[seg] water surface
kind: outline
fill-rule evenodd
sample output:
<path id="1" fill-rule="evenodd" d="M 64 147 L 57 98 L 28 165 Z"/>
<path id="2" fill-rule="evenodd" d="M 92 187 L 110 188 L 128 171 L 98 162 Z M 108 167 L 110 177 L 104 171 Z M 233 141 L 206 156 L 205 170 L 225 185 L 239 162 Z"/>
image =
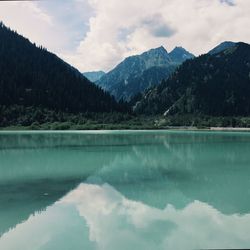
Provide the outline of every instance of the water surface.
<path id="1" fill-rule="evenodd" d="M 196 249 L 219 248 L 250 248 L 250 137 L 250 133 L 170 131 L 127 131 L 106 132 L 0 132 L 0 249 L 8 250 L 26 249 L 24 250 L 101 249 L 109 250 L 118 249 Z"/>

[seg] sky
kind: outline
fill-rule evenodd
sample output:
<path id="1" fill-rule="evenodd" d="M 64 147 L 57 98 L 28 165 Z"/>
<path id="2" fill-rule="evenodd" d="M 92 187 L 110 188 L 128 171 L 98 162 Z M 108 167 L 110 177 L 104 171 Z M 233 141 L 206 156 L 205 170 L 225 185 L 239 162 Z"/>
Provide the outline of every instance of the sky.
<path id="1" fill-rule="evenodd" d="M 100 70 L 109 71 L 126 57 L 132 55 L 139 54 L 152 48 L 163 46 L 170 52 L 175 46 L 181 46 L 196 55 L 204 54 L 223 41 L 242 41 L 250 44 L 250 0 L 42 0 L 40 1 L 0 1 L 0 19 L 6 25 L 28 38 L 33 42 L 46 48 L 59 56 L 82 72 Z"/>

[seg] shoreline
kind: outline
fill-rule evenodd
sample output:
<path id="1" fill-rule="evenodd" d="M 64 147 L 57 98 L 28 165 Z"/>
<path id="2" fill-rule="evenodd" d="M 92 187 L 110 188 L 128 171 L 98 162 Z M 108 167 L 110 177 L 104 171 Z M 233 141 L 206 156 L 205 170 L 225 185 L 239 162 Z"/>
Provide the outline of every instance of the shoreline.
<path id="1" fill-rule="evenodd" d="M 238 128 L 230 127 L 211 127 L 210 130 L 213 131 L 250 131 L 250 128 L 244 128 L 236 127 Z"/>
<path id="2" fill-rule="evenodd" d="M 109 131 L 167 131 L 171 131 L 175 130 L 180 131 L 205 131 L 210 132 L 208 131 L 215 132 L 250 132 L 250 128 L 244 127 L 216 127 L 200 128 L 196 127 L 180 126 L 172 126 L 164 127 L 156 128 L 158 127 L 152 128 L 146 127 L 130 128 L 114 127 L 110 129 L 104 128 L 99 128 L 97 129 L 92 127 L 85 129 L 61 129 L 63 130 L 57 129 L 32 129 L 29 127 L 16 127 L 12 126 L 14 127 L 6 127 L 0 128 L 0 133 L 3 132 L 23 132 L 30 132 L 28 131 L 37 132 L 68 132 L 88 132 Z"/>

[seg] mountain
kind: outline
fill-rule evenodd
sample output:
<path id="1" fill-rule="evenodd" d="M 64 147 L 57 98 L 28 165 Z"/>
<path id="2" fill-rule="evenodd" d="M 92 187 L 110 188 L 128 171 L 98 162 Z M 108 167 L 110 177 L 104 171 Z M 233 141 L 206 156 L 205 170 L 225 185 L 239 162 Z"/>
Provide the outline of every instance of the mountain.
<path id="1" fill-rule="evenodd" d="M 142 54 L 137 56 L 132 56 L 127 58 L 118 65 L 112 70 L 102 77 L 97 83 L 102 87 L 107 90 L 112 90 L 113 86 L 115 86 L 122 81 L 126 86 L 127 80 L 130 76 L 139 76 L 147 69 L 154 66 L 165 66 L 171 64 L 171 60 L 167 52 L 163 47 L 158 47 L 160 48 L 153 49 Z"/>
<path id="2" fill-rule="evenodd" d="M 101 71 L 95 71 L 91 72 L 84 72 L 83 74 L 88 80 L 92 82 L 96 82 L 96 81 L 100 80 L 101 77 L 105 75 L 105 72 Z"/>
<path id="3" fill-rule="evenodd" d="M 183 63 L 184 62 L 189 59 L 191 59 L 195 57 L 194 55 L 188 52 L 188 51 L 181 47 L 175 47 L 169 54 L 170 57 L 172 61 L 178 64 L 178 65 Z"/>
<path id="4" fill-rule="evenodd" d="M 112 70 L 103 76 L 97 83 L 100 87 L 112 94 L 117 100 L 124 99 L 128 101 L 134 96 L 139 93 L 152 86 L 160 84 L 162 80 L 170 76 L 177 67 L 184 61 L 189 58 L 195 57 L 182 48 L 176 48 L 169 54 L 164 47 L 161 47 L 147 51 L 140 55 L 132 56 L 127 58 L 118 65 Z"/>
<path id="5" fill-rule="evenodd" d="M 58 111 L 78 113 L 79 112 L 105 112 L 118 111 L 121 107 L 110 95 L 93 84 L 74 68 L 59 58 L 42 47 L 38 47 L 27 39 L 12 31 L 1 23 L 0 26 L 0 81 L 0 106 L 10 107 L 12 105 L 20 105 L 26 107 L 40 107 Z"/>
<path id="6" fill-rule="evenodd" d="M 162 80 L 167 78 L 173 73 L 176 68 L 176 66 L 171 66 L 171 65 L 167 67 L 152 67 L 142 72 L 143 73 L 139 76 L 130 76 L 127 80 L 127 84 L 117 84 L 111 93 L 112 95 L 120 97 L 119 99 L 124 98 L 122 99 L 128 100 L 130 101 L 136 94 L 144 92 L 146 88 L 147 89 L 156 85 L 156 83 L 160 83 Z"/>
<path id="7" fill-rule="evenodd" d="M 208 54 L 213 55 L 221 52 L 226 49 L 228 49 L 235 46 L 236 44 L 236 43 L 229 41 L 225 41 L 227 42 L 224 42 L 220 44 L 214 48 L 210 51 L 209 50 Z"/>
<path id="8" fill-rule="evenodd" d="M 163 114 L 167 115 L 176 114 L 193 114 L 197 115 L 201 114 L 213 116 L 250 116 L 250 44 L 238 43 L 235 46 L 224 50 L 216 54 L 209 54 L 203 55 L 195 59 L 187 61 L 180 66 L 171 77 L 158 86 L 147 91 L 140 100 L 135 105 L 134 110 L 139 113 L 150 114 Z"/>

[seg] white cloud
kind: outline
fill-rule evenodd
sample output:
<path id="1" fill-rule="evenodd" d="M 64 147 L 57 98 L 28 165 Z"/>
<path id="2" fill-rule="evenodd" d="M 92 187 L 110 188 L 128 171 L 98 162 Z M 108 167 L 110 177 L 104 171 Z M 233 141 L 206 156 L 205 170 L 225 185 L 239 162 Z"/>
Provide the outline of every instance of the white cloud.
<path id="1" fill-rule="evenodd" d="M 22 34 L 28 37 L 31 41 L 35 42 L 39 42 L 45 45 L 49 44 L 44 40 L 48 37 L 47 31 L 53 26 L 53 18 L 47 14 L 37 7 L 36 3 L 32 2 L 16 2 L 0 2 L 0 20 L 4 22 L 8 26 Z"/>
<path id="2" fill-rule="evenodd" d="M 88 8 L 88 4 L 82 1 L 70 1 L 58 0 L 48 1 L 30 1 L 26 2 L 18 1 L 0 1 L 0 20 L 7 26 L 28 38 L 32 41 L 49 49 L 49 50 L 58 54 L 65 53 L 70 50 L 73 54 L 73 51 L 79 44 L 87 30 L 87 22 L 92 12 Z"/>
<path id="3" fill-rule="evenodd" d="M 89 239 L 97 244 L 98 249 L 150 249 L 160 250 L 167 249 L 181 249 L 243 248 L 248 246 L 250 242 L 248 232 L 250 228 L 250 214 L 241 215 L 225 215 L 211 206 L 203 202 L 195 201 L 191 203 L 183 209 L 178 210 L 171 205 L 167 205 L 163 210 L 151 207 L 140 202 L 133 201 L 128 199 L 123 196 L 112 187 L 106 184 L 102 186 L 82 184 L 79 187 L 64 197 L 60 203 L 65 204 L 75 204 L 80 214 L 88 224 L 89 230 Z"/>
<path id="4" fill-rule="evenodd" d="M 125 57 L 129 55 L 140 53 L 153 47 L 157 47 L 163 45 L 169 50 L 177 45 L 181 45 L 197 55 L 206 52 L 219 43 L 226 40 L 241 41 L 250 42 L 250 32 L 249 28 L 250 20 L 250 2 L 245 0 L 237 0 L 233 6 L 232 1 L 206 0 L 148 0 L 140 1 L 128 0 L 124 1 L 120 0 L 89 0 L 90 3 L 96 15 L 90 19 L 90 30 L 77 49 L 77 53 L 67 58 L 83 70 L 89 70 L 100 69 L 109 70 Z M 119 39 L 119 32 L 123 31 L 123 40 Z M 160 29 L 167 31 L 168 28 L 170 32 L 163 32 L 159 36 Z"/>
<path id="5" fill-rule="evenodd" d="M 221 42 L 227 40 L 250 42 L 250 32 L 249 28 L 250 20 L 250 1 L 246 0 L 145 0 L 90 0 L 25 2 L 0 2 L 0 18 L 8 25 L 40 44 L 55 52 L 82 71 L 99 70 L 109 70 L 127 56 L 140 53 L 151 48 L 163 45 L 169 50 L 176 46 L 182 46 L 197 55 L 204 53 Z"/>
<path id="6" fill-rule="evenodd" d="M 62 249 L 71 249 L 74 242 L 74 250 L 82 249 L 121 250 L 134 249 L 153 250 L 177 249 L 175 250 L 192 249 L 233 249 L 248 248 L 250 243 L 249 233 L 250 227 L 250 214 L 239 215 L 237 214 L 225 215 L 208 204 L 198 201 L 194 201 L 182 209 L 176 209 L 172 205 L 168 205 L 163 209 L 152 207 L 137 201 L 129 200 L 113 188 L 107 184 L 101 186 L 88 184 L 82 184 L 46 210 L 30 216 L 28 220 L 18 225 L 13 229 L 3 235 L 0 239 L 0 249 L 54 249 L 55 245 Z"/>

